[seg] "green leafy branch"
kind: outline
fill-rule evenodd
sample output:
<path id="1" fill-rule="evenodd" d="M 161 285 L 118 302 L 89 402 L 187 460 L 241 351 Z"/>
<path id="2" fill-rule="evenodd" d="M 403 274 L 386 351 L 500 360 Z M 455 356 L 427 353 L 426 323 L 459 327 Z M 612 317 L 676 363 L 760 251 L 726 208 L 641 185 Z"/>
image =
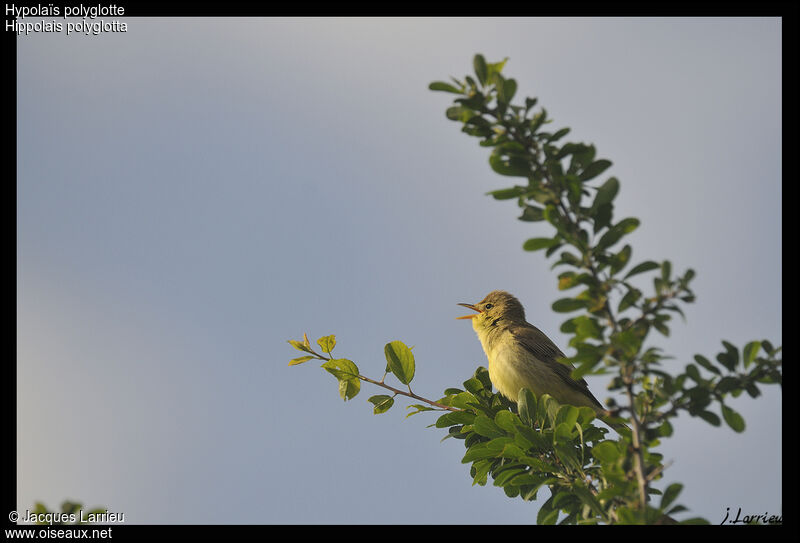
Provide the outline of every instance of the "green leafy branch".
<path id="1" fill-rule="evenodd" d="M 439 410 L 458 411 L 458 409 L 442 403 L 425 398 L 413 393 L 410 386 L 415 374 L 415 360 L 411 349 L 400 341 L 393 341 L 386 344 L 384 350 L 387 363 L 384 374 L 380 380 L 374 380 L 361 374 L 355 363 L 348 359 L 332 357 L 332 352 L 336 344 L 335 335 L 323 336 L 316 341 L 321 350 L 328 355 L 318 353 L 313 350 L 305 333 L 302 341 L 287 340 L 293 347 L 309 354 L 290 360 L 289 366 L 300 364 L 313 359 L 325 360 L 321 367 L 338 379 L 339 393 L 343 400 L 353 399 L 360 391 L 361 380 L 385 388 L 394 394 L 390 395 L 374 395 L 367 400 L 374 405 L 373 412 L 377 414 L 386 412 L 393 406 L 395 396 L 402 395 L 425 403 L 432 407 L 415 404 L 409 407 L 417 408 L 408 415 L 427 410 Z M 401 383 L 407 386 L 407 391 L 385 384 L 385 378 L 391 372 Z"/>
<path id="2" fill-rule="evenodd" d="M 360 389 L 360 381 L 366 381 L 391 390 L 395 394 L 369 397 L 375 414 L 386 412 L 393 404 L 395 395 L 404 395 L 424 402 L 429 405 L 412 405 L 416 410 L 408 415 L 423 411 L 446 410 L 432 426 L 448 430 L 446 437 L 463 440 L 467 450 L 461 462 L 469 464 L 473 485 L 485 486 L 490 478 L 510 497 L 519 497 L 527 501 L 535 500 L 541 488 L 546 487 L 551 494 L 539 510 L 537 521 L 544 524 L 555 523 L 561 512 L 567 513 L 561 523 L 634 522 L 633 507 L 626 503 L 624 489 L 634 485 L 625 466 L 624 446 L 604 437 L 609 430 L 592 425 L 596 414 L 591 408 L 562 405 L 546 394 L 538 398 L 525 388 L 515 403 L 493 392 L 488 370 L 480 366 L 471 378 L 463 383 L 463 388 L 448 388 L 441 399 L 435 402 L 388 385 L 383 381 L 390 372 L 407 385 L 414 376 L 414 359 L 410 349 L 401 342 L 389 342 L 384 349 L 387 361 L 386 372 L 380 382 L 364 377 L 350 360 L 333 358 L 331 353 L 336 343 L 334 336 L 324 336 L 317 341 L 324 354 L 316 352 L 305 334 L 302 341 L 288 340 L 292 346 L 308 354 L 292 360 L 289 364 L 294 365 L 313 359 L 325 360 L 322 366 L 338 380 L 340 396 L 345 400 L 352 399 Z M 654 520 L 684 507 L 671 505 L 677 493 L 672 491 L 659 507 L 649 507 L 647 514 Z"/>
<path id="3" fill-rule="evenodd" d="M 715 426 L 720 426 L 721 418 L 707 408 L 714 402 L 719 403 L 722 418 L 730 428 L 737 432 L 743 432 L 745 428 L 744 418 L 724 401 L 729 396 L 735 398 L 746 392 L 752 398 L 758 398 L 761 393 L 758 384 L 782 384 L 781 361 L 778 357 L 782 349 L 774 346 L 767 340 L 748 342 L 741 352 L 727 340 L 722 342 L 724 350 L 715 356 L 716 365 L 700 354 L 693 356 L 697 365 L 691 363 L 687 365 L 684 372 L 675 376 L 656 370 L 649 372 L 660 377 L 661 387 L 647 387 L 647 394 L 642 397 L 643 411 L 653 425 L 658 425 L 657 434 L 661 436 L 671 435 L 672 429 L 668 419 L 673 417 L 683 410 L 692 416 L 698 417 Z M 699 367 L 706 371 L 701 372 Z"/>

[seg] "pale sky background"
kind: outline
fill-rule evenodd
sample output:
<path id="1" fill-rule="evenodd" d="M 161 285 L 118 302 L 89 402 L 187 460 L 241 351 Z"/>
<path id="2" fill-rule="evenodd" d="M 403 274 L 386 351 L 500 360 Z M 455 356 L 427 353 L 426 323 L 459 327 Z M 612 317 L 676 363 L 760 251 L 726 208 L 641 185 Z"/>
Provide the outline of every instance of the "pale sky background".
<path id="1" fill-rule="evenodd" d="M 415 392 L 433 398 L 470 377 L 485 355 L 456 302 L 476 302 L 492 289 L 508 289 L 524 302 L 529 320 L 565 347 L 559 326 L 568 316 L 549 310 L 561 295 L 543 254 L 521 251 L 524 240 L 550 234 L 544 223 L 520 223 L 515 202 L 496 202 L 484 193 L 515 183 L 490 171 L 487 150 L 443 115 L 453 96 L 427 90 L 428 82 L 470 73 L 476 51 L 493 61 L 511 57 L 504 72 L 519 82 L 518 98 L 536 95 L 559 127 L 572 127 L 568 140 L 594 143 L 621 182 L 615 217 L 637 216 L 643 224 L 630 238 L 635 261 L 669 258 L 677 272 L 694 267 L 697 302 L 686 308 L 687 322 L 673 321 L 671 338 L 652 337 L 675 357 L 665 368 L 682 368 L 696 352 L 713 358 L 724 338 L 741 347 L 752 338 L 782 343 L 781 20 L 773 18 L 685 19 L 452 19 L 256 19 L 200 18 L 196 19 L 127 19 L 128 32 L 90 37 L 42 34 L 18 38 L 18 225 L 17 229 L 18 507 L 24 510 L 40 499 L 54 509 L 67 497 L 125 514 L 128 523 L 534 523 L 539 504 L 508 499 L 499 487 L 472 487 L 461 443 L 430 427 L 436 413 L 404 419 L 406 401 L 377 417 L 365 399 L 383 390 L 365 384 L 353 402 L 341 402 L 334 379 L 315 362 L 288 368 L 287 360 L 299 355 L 285 340 L 337 334 L 337 355 L 353 359 L 367 376 L 381 377 L 384 344 L 397 338 L 416 348 Z M 685 483 L 679 502 L 713 522 L 721 522 L 728 507 L 754 513 L 782 513 L 781 392 L 775 385 L 756 401 L 745 395 L 730 402 L 748 422 L 744 435 L 686 418 L 675 422 L 676 433 L 660 450 L 672 464 L 660 484 Z M 589 384 L 600 399 L 608 397 L 605 377 L 590 377 Z"/>

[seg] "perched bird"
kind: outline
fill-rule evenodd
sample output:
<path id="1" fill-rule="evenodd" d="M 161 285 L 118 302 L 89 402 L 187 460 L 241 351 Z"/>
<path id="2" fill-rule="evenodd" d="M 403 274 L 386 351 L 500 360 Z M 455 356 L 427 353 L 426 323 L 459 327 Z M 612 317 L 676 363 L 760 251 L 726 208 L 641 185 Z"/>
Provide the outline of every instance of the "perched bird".
<path id="1" fill-rule="evenodd" d="M 590 391 L 584 379 L 575 379 L 571 377 L 572 366 L 557 361 L 566 355 L 540 330 L 526 321 L 523 306 L 514 296 L 504 291 L 496 290 L 491 292 L 481 301 L 476 304 L 462 303 L 458 304 L 478 312 L 457 319 L 470 319 L 488 359 L 488 371 L 492 383 L 502 395 L 516 402 L 519 392 L 524 386 L 537 396 L 547 393 L 560 403 L 578 407 L 585 406 L 594 409 L 598 416 L 617 431 L 627 427 L 623 424 L 606 420 L 610 414 Z"/>

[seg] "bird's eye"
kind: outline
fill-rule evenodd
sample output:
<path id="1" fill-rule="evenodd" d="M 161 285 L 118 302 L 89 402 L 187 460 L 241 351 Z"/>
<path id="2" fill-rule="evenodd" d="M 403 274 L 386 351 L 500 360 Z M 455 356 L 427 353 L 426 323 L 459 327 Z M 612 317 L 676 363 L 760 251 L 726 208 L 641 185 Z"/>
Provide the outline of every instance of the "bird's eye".
<path id="1" fill-rule="evenodd" d="M 485 305 L 485 309 L 488 310 L 492 308 L 493 306 L 493 304 L 489 303 Z"/>

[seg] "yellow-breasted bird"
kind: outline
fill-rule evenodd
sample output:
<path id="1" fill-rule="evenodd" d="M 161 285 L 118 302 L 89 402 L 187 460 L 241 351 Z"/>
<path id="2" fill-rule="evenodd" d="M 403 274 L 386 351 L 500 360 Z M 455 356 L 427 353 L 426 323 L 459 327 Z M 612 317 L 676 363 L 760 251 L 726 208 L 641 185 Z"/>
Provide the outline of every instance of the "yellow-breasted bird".
<path id="1" fill-rule="evenodd" d="M 462 303 L 458 304 L 478 312 L 457 319 L 470 319 L 488 359 L 488 370 L 491 381 L 500 393 L 516 403 L 519 392 L 524 386 L 537 396 L 547 393 L 560 403 L 578 407 L 585 406 L 592 408 L 602 420 L 617 431 L 628 426 L 621 423 L 608 421 L 609 413 L 590 391 L 584 379 L 575 379 L 570 376 L 573 366 L 559 362 L 558 358 L 565 358 L 563 352 L 540 330 L 526 321 L 523 306 L 514 296 L 504 291 L 496 290 L 491 292 L 481 301 L 476 304 Z"/>

